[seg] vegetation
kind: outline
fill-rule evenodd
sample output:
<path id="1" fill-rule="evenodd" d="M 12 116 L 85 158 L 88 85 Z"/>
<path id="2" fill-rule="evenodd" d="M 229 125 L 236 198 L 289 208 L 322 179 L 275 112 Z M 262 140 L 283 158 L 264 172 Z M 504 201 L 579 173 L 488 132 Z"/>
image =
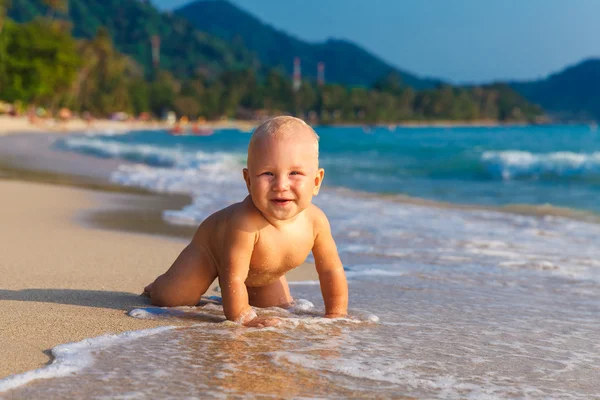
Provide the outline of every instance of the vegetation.
<path id="1" fill-rule="evenodd" d="M 294 92 L 289 72 L 282 68 L 257 67 L 241 62 L 250 52 L 241 45 L 230 44 L 193 30 L 190 25 L 159 13 L 148 4 L 140 1 L 121 1 L 121 9 L 116 8 L 117 0 L 70 0 L 68 10 L 66 1 L 50 0 L 13 0 L 18 15 L 37 10 L 44 14 L 24 23 L 1 19 L 3 27 L 0 33 L 0 100 L 47 107 L 54 111 L 61 107 L 67 107 L 76 112 L 88 112 L 95 116 L 107 116 L 115 112 L 124 112 L 136 115 L 146 111 L 160 118 L 168 109 L 188 118 L 248 118 L 285 113 L 298 115 L 318 123 L 392 123 L 410 120 L 465 120 L 534 121 L 541 113 L 541 109 L 530 104 L 509 87 L 504 85 L 462 88 L 445 85 L 418 91 L 406 84 L 401 73 L 393 70 L 370 85 L 348 86 L 332 83 L 320 86 L 312 79 L 304 80 L 298 90 Z M 151 30 L 147 17 L 158 25 L 172 23 L 172 32 L 179 32 L 181 36 L 164 34 L 162 64 L 153 68 L 138 60 L 150 58 L 150 43 L 146 40 Z M 83 16 L 82 10 L 104 7 L 115 12 L 112 18 L 93 13 L 94 17 L 81 26 L 71 23 L 73 15 Z M 182 66 L 169 68 L 170 64 L 186 58 L 188 49 L 191 59 L 200 53 L 207 63 L 199 62 L 194 68 Z M 98 27 L 92 35 L 88 32 L 92 26 Z M 131 14 L 134 9 L 143 13 L 137 16 Z M 67 12 L 71 20 L 64 19 Z"/>
<path id="2" fill-rule="evenodd" d="M 510 84 L 513 88 L 530 101 L 539 104 L 555 118 L 564 121 L 600 121 L 600 77 L 600 59 L 589 59 L 540 81 Z"/>
<path id="3" fill-rule="evenodd" d="M 10 5 L 10 1 L 8 0 L 0 0 L 0 34 L 2 31 L 3 25 L 6 18 L 6 11 Z"/>
<path id="4" fill-rule="evenodd" d="M 105 28 L 112 39 L 117 50 L 133 58 L 142 68 L 146 76 L 151 76 L 154 71 L 151 49 L 151 38 L 155 35 L 159 36 L 161 44 L 160 68 L 168 71 L 179 78 L 192 76 L 200 68 L 206 72 L 215 75 L 229 69 L 236 69 L 253 65 L 255 58 L 245 47 L 236 47 L 219 38 L 199 31 L 185 18 L 160 12 L 147 1 L 133 0 L 68 0 L 12 0 L 12 6 L 9 10 L 9 17 L 18 22 L 27 22 L 39 16 L 51 16 L 71 22 L 72 33 L 76 38 L 93 39 L 99 28 Z"/>
<path id="5" fill-rule="evenodd" d="M 1 62 L 0 71 L 0 98 L 11 102 L 18 101 L 56 106 L 69 90 L 81 64 L 81 59 L 77 53 L 76 41 L 68 34 L 63 23 L 40 18 L 26 24 L 19 25 L 9 20 L 5 23 L 4 28 L 0 34 L 0 58 Z"/>
<path id="6" fill-rule="evenodd" d="M 263 65 L 280 67 L 289 74 L 292 73 L 294 57 L 301 57 L 303 75 L 310 79 L 315 79 L 317 74 L 317 63 L 325 62 L 327 79 L 332 82 L 350 85 L 370 86 L 376 79 L 393 72 L 399 74 L 405 84 L 416 89 L 432 89 L 441 83 L 437 80 L 420 78 L 405 71 L 398 70 L 380 59 L 348 41 L 330 39 L 323 43 L 314 44 L 305 42 L 273 28 L 227 1 L 221 0 L 203 0 L 193 2 L 175 11 L 175 14 L 187 18 L 198 29 L 240 46 L 245 46 L 257 55 Z"/>

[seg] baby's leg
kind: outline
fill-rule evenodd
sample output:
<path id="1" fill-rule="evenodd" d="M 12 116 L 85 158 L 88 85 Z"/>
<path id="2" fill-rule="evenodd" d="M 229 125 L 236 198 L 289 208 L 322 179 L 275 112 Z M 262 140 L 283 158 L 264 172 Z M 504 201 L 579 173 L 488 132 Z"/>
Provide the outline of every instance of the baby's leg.
<path id="1" fill-rule="evenodd" d="M 271 307 L 275 306 L 282 307 L 290 306 L 293 300 L 290 294 L 289 287 L 285 276 L 283 276 L 278 280 L 265 286 L 259 287 L 247 287 L 250 305 L 258 307 Z"/>
<path id="2" fill-rule="evenodd" d="M 217 277 L 217 270 L 212 257 L 206 249 L 202 247 L 191 244 L 185 248 L 166 273 L 160 276 L 151 284 L 145 288 L 145 293 L 150 297 L 152 304 L 159 306 L 194 306 L 199 302 L 201 297 L 207 290 L 211 284 Z"/>

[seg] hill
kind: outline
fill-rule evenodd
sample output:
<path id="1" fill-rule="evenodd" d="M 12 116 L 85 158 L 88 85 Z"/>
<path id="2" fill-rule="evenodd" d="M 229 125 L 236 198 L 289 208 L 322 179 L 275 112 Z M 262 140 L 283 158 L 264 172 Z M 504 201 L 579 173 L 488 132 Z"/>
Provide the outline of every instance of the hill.
<path id="1" fill-rule="evenodd" d="M 147 1 L 131 0 L 70 0 L 67 15 L 56 15 L 71 22 L 74 37 L 93 38 L 100 26 L 106 27 L 118 50 L 136 60 L 149 73 L 152 69 L 152 60 L 150 39 L 152 35 L 160 35 L 161 51 L 160 66 L 179 77 L 192 76 L 197 69 L 202 69 L 212 73 L 218 73 L 227 70 L 247 67 L 255 61 L 253 55 L 243 47 L 231 45 L 222 39 L 199 31 L 187 19 L 174 15 L 160 12 Z M 33 19 L 37 16 L 48 14 L 48 9 L 42 0 L 12 0 L 12 6 L 9 10 L 8 16 L 18 22 L 25 22 Z"/>
<path id="2" fill-rule="evenodd" d="M 546 79 L 530 82 L 514 82 L 510 85 L 525 98 L 543 107 L 547 113 L 558 120 L 567 121 L 586 121 L 593 120 L 600 121 L 600 59 L 588 59 L 555 74 L 551 75 Z"/>
<path id="3" fill-rule="evenodd" d="M 288 74 L 292 74 L 294 57 L 301 57 L 303 77 L 316 78 L 318 62 L 324 62 L 326 67 L 326 81 L 351 85 L 369 86 L 382 77 L 394 72 L 398 73 L 401 77 L 403 84 L 418 90 L 434 88 L 442 82 L 437 80 L 420 78 L 405 71 L 397 69 L 365 50 L 347 40 L 330 39 L 323 43 L 313 44 L 298 39 L 267 24 L 225 0 L 202 0 L 193 2 L 174 11 L 176 15 L 187 18 L 198 29 L 230 42 L 242 44 L 257 55 L 262 64 L 268 66 L 281 66 Z"/>

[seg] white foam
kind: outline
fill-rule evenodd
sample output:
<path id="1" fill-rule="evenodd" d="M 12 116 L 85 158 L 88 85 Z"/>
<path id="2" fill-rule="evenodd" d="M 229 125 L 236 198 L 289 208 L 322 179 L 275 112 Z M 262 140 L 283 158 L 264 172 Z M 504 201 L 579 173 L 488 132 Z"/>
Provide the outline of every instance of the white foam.
<path id="1" fill-rule="evenodd" d="M 531 265 L 539 261 L 537 271 L 570 278 L 600 280 L 600 273 L 589 260 L 597 259 L 599 255 L 592 245 L 600 233 L 599 226 L 552 216 L 541 218 L 483 210 L 460 210 L 402 203 L 383 198 L 360 196 L 347 189 L 335 189 L 324 187 L 314 201 L 328 216 L 343 263 L 349 268 L 349 278 L 402 276 L 414 269 L 421 269 L 436 265 L 463 267 L 467 261 L 470 268 L 497 266 L 513 269 L 516 263 L 527 261 Z M 240 173 L 245 156 L 241 154 L 213 153 L 186 149 L 182 147 L 160 148 L 152 146 L 123 144 L 92 137 L 67 140 L 73 148 L 80 146 L 95 149 L 108 155 L 166 164 L 168 168 L 139 165 L 123 165 L 112 176 L 115 182 L 125 185 L 142 187 L 161 192 L 190 194 L 193 199 L 192 203 L 180 210 L 164 210 L 163 217 L 167 222 L 180 225 L 196 226 L 210 214 L 244 198 L 247 192 Z M 556 174 L 587 173 L 600 170 L 600 153 L 584 154 L 562 152 L 543 154 L 513 151 L 483 153 L 482 158 L 491 169 L 498 168 L 498 176 L 514 177 L 524 174 L 552 173 Z M 543 268 L 542 262 L 550 263 L 557 268 Z M 297 283 L 307 285 L 317 283 Z"/>
<path id="2" fill-rule="evenodd" d="M 390 277 L 395 276 L 401 276 L 405 275 L 405 272 L 399 271 L 392 271 L 373 268 L 361 268 L 363 269 L 351 270 L 345 270 L 346 277 L 351 278 L 361 277 L 366 276 L 386 276 Z"/>
<path id="3" fill-rule="evenodd" d="M 174 327 L 161 327 L 143 330 L 127 332 L 115 335 L 105 335 L 94 338 L 85 339 L 79 342 L 64 344 L 57 346 L 51 350 L 54 358 L 53 362 L 49 365 L 39 369 L 8 377 L 0 380 L 0 393 L 16 388 L 38 379 L 48 379 L 67 376 L 82 370 L 93 363 L 94 358 L 91 354 L 93 351 L 140 338 L 149 336 L 164 332 L 176 328 Z"/>
<path id="4" fill-rule="evenodd" d="M 301 281 L 288 281 L 288 284 L 291 285 L 299 285 L 297 286 L 304 285 L 320 285 L 320 282 L 317 280 L 305 280 Z"/>
<path id="5" fill-rule="evenodd" d="M 481 159 L 488 169 L 490 173 L 505 180 L 524 177 L 537 178 L 541 175 L 548 174 L 562 177 L 571 176 L 577 176 L 596 175 L 600 174 L 600 152 L 589 153 L 557 152 L 542 154 L 536 154 L 528 152 L 516 150 L 509 150 L 507 151 L 488 151 L 483 153 Z"/>

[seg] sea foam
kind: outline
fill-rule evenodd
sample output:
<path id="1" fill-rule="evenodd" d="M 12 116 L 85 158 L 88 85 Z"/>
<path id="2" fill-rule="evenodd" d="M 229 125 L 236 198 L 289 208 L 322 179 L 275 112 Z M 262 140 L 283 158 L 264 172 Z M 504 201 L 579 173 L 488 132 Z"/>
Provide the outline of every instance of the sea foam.
<path id="1" fill-rule="evenodd" d="M 174 327 L 161 327 L 149 329 L 127 332 L 115 335 L 105 335 L 94 338 L 85 339 L 79 342 L 69 343 L 57 346 L 52 349 L 53 360 L 51 364 L 39 369 L 8 377 L 0 380 L 0 393 L 6 392 L 35 380 L 42 379 L 49 379 L 68 376 L 72 375 L 91 365 L 95 359 L 91 353 L 111 346 L 124 343 L 164 332 L 176 328 Z"/>
<path id="2" fill-rule="evenodd" d="M 491 174 L 504 180 L 517 179 L 541 179 L 545 176 L 549 176 L 558 178 L 573 177 L 600 177 L 600 152 L 596 152 L 587 154 L 583 153 L 565 152 L 566 151 L 543 154 L 536 154 L 524 151 L 512 150 L 507 151 L 487 151 L 482 154 L 481 160 Z"/>

